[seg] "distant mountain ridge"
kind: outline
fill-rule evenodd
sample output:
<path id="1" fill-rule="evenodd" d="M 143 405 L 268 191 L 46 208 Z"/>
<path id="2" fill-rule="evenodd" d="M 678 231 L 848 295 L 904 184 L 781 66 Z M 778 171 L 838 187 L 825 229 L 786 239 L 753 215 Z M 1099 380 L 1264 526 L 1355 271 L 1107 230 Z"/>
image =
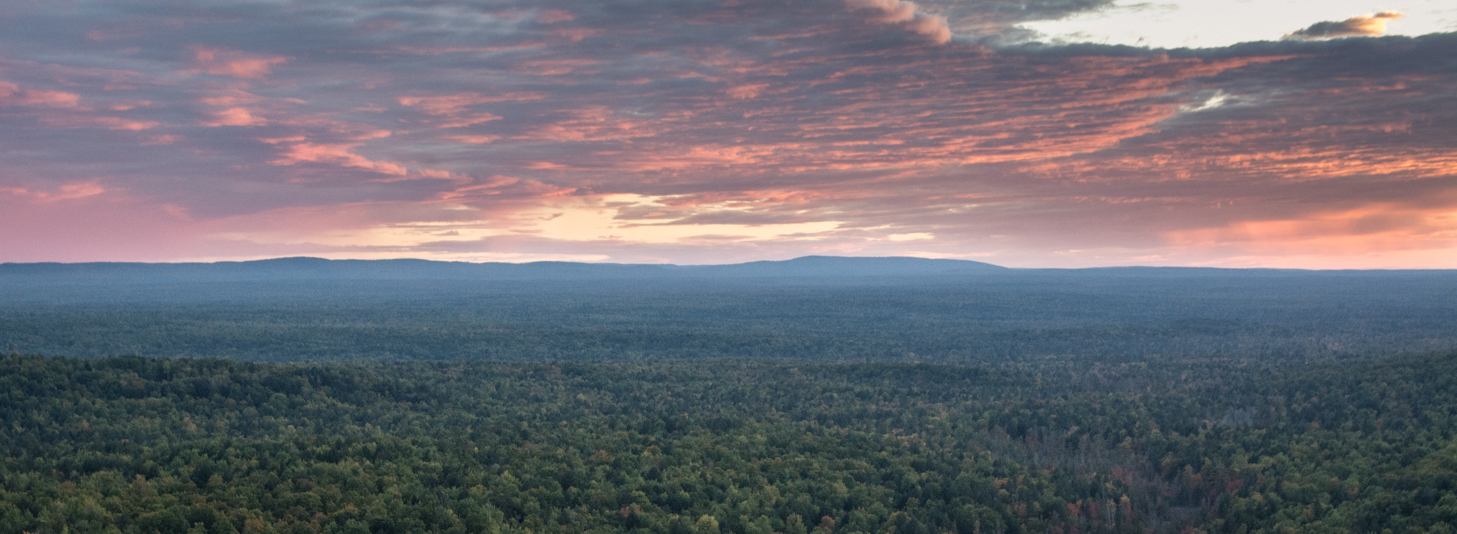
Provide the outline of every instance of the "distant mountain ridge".
<path id="1" fill-rule="evenodd" d="M 416 259 L 356 260 L 333 260 L 310 257 L 292 257 L 236 262 L 197 263 L 0 263 L 0 280 L 83 279 L 105 282 L 244 280 L 306 280 L 310 279 L 375 280 L 512 280 L 666 278 L 803 278 L 892 277 L 970 274 L 1005 271 L 1005 267 L 976 261 L 898 257 L 807 256 L 788 260 L 716 265 L 631 264 L 561 262 L 501 263 L 448 262 Z"/>

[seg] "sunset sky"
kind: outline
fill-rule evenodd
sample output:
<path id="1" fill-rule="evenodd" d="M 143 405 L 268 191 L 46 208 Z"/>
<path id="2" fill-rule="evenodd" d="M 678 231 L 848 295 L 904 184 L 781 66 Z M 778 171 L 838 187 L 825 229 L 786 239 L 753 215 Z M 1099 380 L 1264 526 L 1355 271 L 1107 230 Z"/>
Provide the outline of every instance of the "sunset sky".
<path id="1" fill-rule="evenodd" d="M 0 4 L 0 262 L 209 261 L 295 256 L 500 261 L 550 260 L 698 264 L 828 255 L 961 258 L 1019 267 L 1138 265 L 1331 268 L 1457 268 L 1457 0 L 1189 0 L 1157 4 L 1101 0 L 949 1 L 858 0 L 346 1 L 9 0 Z"/>

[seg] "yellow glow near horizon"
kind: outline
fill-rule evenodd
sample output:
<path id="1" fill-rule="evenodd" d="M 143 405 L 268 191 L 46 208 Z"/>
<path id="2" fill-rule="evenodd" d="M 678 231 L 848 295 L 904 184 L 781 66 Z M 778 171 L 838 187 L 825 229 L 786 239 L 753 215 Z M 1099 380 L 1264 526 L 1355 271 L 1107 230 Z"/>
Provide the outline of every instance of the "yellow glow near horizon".
<path id="1" fill-rule="evenodd" d="M 524 237 L 567 242 L 606 241 L 651 244 L 665 244 L 712 241 L 817 240 L 841 227 L 839 221 L 762 224 L 673 224 L 675 220 L 689 215 L 730 211 L 745 212 L 746 208 L 717 203 L 683 208 L 662 203 L 665 197 L 629 194 L 560 198 L 482 219 L 487 213 L 467 206 L 436 204 L 420 214 L 448 220 L 419 220 L 399 222 L 368 222 L 377 214 L 351 210 L 281 210 L 257 216 L 237 218 L 225 225 L 234 229 L 210 233 L 211 238 L 267 245 L 312 245 L 356 248 L 411 248 L 433 243 L 477 241 L 493 237 Z M 931 239 L 928 233 L 891 234 L 888 239 L 897 241 Z M 431 253 L 431 257 L 482 257 L 473 253 Z M 399 257 L 386 252 L 364 254 L 370 257 Z M 654 216 L 637 218 L 631 214 L 646 212 Z M 595 255 L 567 254 L 572 257 L 599 257 Z M 323 229 L 309 233 L 308 228 Z M 349 257 L 365 257 L 355 253 Z"/>
<path id="2" fill-rule="evenodd" d="M 671 224 L 672 218 L 628 218 L 621 215 L 628 208 L 646 208 L 665 213 L 674 211 L 673 207 L 662 203 L 663 197 L 632 194 L 616 194 L 599 197 L 575 197 L 521 214 L 517 221 L 536 221 L 527 228 L 512 228 L 518 232 L 528 232 L 545 238 L 574 241 L 610 240 L 660 244 L 706 239 L 732 240 L 815 239 L 815 235 L 836 230 L 842 223 L 838 221 L 827 221 L 754 225 L 748 224 Z M 704 206 L 711 212 L 744 210 L 720 206 Z"/>

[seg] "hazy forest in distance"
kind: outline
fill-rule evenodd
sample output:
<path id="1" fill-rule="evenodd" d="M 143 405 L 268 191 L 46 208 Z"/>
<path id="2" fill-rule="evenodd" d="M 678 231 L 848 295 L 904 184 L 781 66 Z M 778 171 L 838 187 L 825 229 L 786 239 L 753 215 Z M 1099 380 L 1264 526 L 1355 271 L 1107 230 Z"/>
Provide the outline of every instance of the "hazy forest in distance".
<path id="1" fill-rule="evenodd" d="M 813 257 L 789 261 L 694 267 L 554 263 L 476 264 L 414 261 L 333 261 L 301 258 L 220 264 L 0 264 L 0 350 L 84 358 L 128 354 L 156 357 L 224 357 L 253 361 L 393 360 L 474 360 L 537 361 L 726 358 L 993 363 L 1062 355 L 1117 361 L 1184 356 L 1275 360 L 1358 357 L 1457 349 L 1457 271 L 1314 271 L 1135 268 L 1063 270 L 1005 269 L 973 261 Z"/>
<path id="2" fill-rule="evenodd" d="M 0 532 L 233 534 L 558 532 L 729 533 L 1457 532 L 1457 271 L 1318 271 L 1163 268 L 1015 269 L 951 260 L 810 257 L 787 261 L 700 267 L 544 263 L 520 265 L 290 259 L 215 264 L 0 264 L 0 358 Z"/>

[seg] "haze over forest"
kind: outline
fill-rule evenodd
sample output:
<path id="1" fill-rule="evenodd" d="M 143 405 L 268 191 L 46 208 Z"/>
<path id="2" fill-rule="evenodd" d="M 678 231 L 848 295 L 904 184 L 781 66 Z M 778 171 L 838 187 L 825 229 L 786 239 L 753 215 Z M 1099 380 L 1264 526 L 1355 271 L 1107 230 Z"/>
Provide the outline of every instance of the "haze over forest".
<path id="1" fill-rule="evenodd" d="M 1457 349 L 1457 271 L 1317 271 L 1172 268 L 1009 269 L 981 262 L 906 258 L 806 257 L 787 261 L 701 266 L 560 263 L 484 264 L 406 260 L 347 261 L 301 258 L 210 264 L 0 264 L 0 350 L 86 357 L 122 354 L 224 357 L 268 361 L 488 359 L 518 361 L 737 358 L 995 363 L 1047 356 L 1131 360 L 1144 358 L 1327 359 Z"/>

